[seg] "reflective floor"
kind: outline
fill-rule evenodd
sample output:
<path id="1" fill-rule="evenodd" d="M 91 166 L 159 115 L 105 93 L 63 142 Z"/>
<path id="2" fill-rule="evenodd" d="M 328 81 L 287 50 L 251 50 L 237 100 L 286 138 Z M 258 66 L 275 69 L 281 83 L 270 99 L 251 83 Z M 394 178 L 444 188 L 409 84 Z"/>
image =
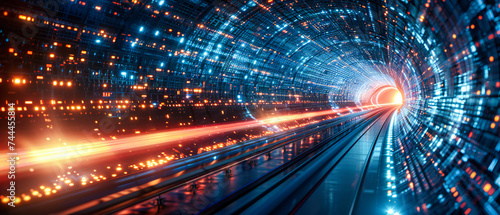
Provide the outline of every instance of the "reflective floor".
<path id="1" fill-rule="evenodd" d="M 352 148 L 339 162 L 323 181 L 309 197 L 297 211 L 297 214 L 351 214 L 355 208 L 362 208 L 357 205 L 358 192 L 365 193 L 372 193 L 376 192 L 376 186 L 369 189 L 360 187 L 364 181 L 368 187 L 370 183 L 376 183 L 378 176 L 376 159 L 370 160 L 368 175 L 364 175 L 366 166 L 371 154 L 372 147 L 374 147 L 373 156 L 378 157 L 387 132 L 388 124 L 385 120 L 389 117 L 387 115 L 376 122 L 374 126 L 363 135 Z M 374 208 L 370 208 L 372 213 L 375 213 Z M 363 197 L 359 200 L 365 200 Z"/>
<path id="2" fill-rule="evenodd" d="M 157 198 L 153 198 L 135 206 L 128 208 L 116 213 L 121 215 L 126 214 L 154 213 L 165 214 L 191 214 L 196 213 L 213 203 L 221 199 L 225 196 L 233 192 L 272 170 L 281 165 L 312 145 L 318 142 L 314 139 L 309 139 L 306 141 L 300 141 L 286 146 L 286 151 L 282 148 L 271 151 L 271 158 L 267 155 L 262 155 L 257 158 L 239 165 L 232 167 L 230 175 L 225 172 L 221 172 L 202 179 L 195 181 L 196 188 L 193 193 L 193 184 L 188 184 L 183 187 L 159 196 L 164 204 L 158 208 L 157 202 Z"/>
<path id="3" fill-rule="evenodd" d="M 337 135 L 340 139 L 327 141 L 320 147 L 315 147 L 314 153 L 303 158 L 299 165 L 292 165 L 282 170 L 272 170 L 266 176 L 270 177 L 261 182 L 254 182 L 246 187 L 253 187 L 248 191 L 239 195 L 233 195 L 226 197 L 228 200 L 222 208 L 216 210 L 218 214 L 305 214 L 309 213 L 318 214 L 347 214 L 355 212 L 354 208 L 365 207 L 373 212 L 377 209 L 379 214 L 386 212 L 380 204 L 359 203 L 360 199 L 365 200 L 375 198 L 370 193 L 375 193 L 379 194 L 383 192 L 378 185 L 384 180 L 385 175 L 380 167 L 381 162 L 380 157 L 386 152 L 381 149 L 392 139 L 387 138 L 391 127 L 392 111 L 385 111 L 366 120 L 355 127 L 341 132 Z M 393 197 L 385 196 L 385 201 Z M 360 215 L 364 211 L 355 211 Z"/>

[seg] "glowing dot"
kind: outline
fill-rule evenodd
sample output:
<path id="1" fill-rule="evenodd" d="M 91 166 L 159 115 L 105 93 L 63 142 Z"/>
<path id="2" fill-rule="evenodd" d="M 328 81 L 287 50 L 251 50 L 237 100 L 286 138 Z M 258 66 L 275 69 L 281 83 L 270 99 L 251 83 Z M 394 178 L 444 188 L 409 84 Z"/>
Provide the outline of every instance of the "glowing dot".
<path id="1" fill-rule="evenodd" d="M 471 212 L 471 208 L 468 208 L 465 212 L 464 214 L 467 215 Z"/>
<path id="2" fill-rule="evenodd" d="M 490 185 L 492 184 L 486 183 L 484 187 L 483 188 L 484 191 L 487 192 L 490 190 L 492 186 Z"/>

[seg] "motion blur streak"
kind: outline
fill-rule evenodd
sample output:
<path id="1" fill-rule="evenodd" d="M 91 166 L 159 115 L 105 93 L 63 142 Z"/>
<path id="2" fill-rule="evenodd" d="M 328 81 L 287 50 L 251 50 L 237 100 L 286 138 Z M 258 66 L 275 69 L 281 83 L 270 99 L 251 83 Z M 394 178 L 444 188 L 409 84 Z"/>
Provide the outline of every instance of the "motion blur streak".
<path id="1" fill-rule="evenodd" d="M 66 162 L 68 158 L 90 157 L 95 158 L 119 154 L 120 152 L 157 145 L 167 144 L 187 138 L 197 138 L 214 134 L 241 130 L 265 125 L 310 118 L 339 113 L 344 113 L 349 110 L 359 110 L 373 108 L 383 106 L 388 104 L 370 105 L 353 108 L 347 108 L 290 115 L 275 117 L 259 120 L 240 122 L 209 126 L 198 128 L 192 128 L 180 130 L 168 131 L 149 134 L 144 134 L 127 137 L 116 140 L 102 141 L 90 143 L 71 143 L 66 146 L 32 150 L 19 152 L 19 156 L 24 160 L 17 165 L 20 167 L 28 167 L 34 165 L 47 164 L 54 165 L 54 162 L 65 161 L 65 165 L 72 165 Z M 6 155 L 8 151 L 3 151 L 1 159 L 7 159 Z M 0 170 L 4 171 L 8 169 L 8 166 L 2 165 Z"/>

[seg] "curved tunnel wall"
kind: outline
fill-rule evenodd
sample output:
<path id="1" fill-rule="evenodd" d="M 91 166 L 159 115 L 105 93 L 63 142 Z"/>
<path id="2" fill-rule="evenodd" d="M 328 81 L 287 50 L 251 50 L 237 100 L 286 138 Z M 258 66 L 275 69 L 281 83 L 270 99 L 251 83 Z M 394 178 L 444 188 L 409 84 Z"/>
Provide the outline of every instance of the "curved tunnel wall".
<path id="1" fill-rule="evenodd" d="M 159 129 L 242 120 L 267 116 L 280 112 L 299 112 L 368 104 L 371 93 L 383 86 L 394 86 L 402 92 L 406 100 L 398 115 L 397 143 L 400 148 L 399 176 L 406 179 L 398 188 L 401 193 L 412 194 L 404 200 L 418 206 L 409 209 L 437 211 L 453 208 L 453 203 L 440 200 L 455 195 L 451 188 L 459 189 L 462 200 L 472 202 L 479 197 L 489 207 L 477 208 L 471 204 L 457 210 L 478 212 L 499 207 L 495 201 L 485 202 L 489 198 L 496 198 L 499 150 L 498 117 L 498 95 L 500 84 L 498 61 L 500 3 L 493 1 L 409 1 L 403 0 L 325 1 L 206 1 L 200 0 L 126 1 L 60 1 L 49 7 L 40 6 L 36 1 L 24 1 L 18 4 L 4 2 L 6 7 L 2 18 L 13 24 L 2 29 L 2 90 L 13 92 L 7 99 L 16 99 L 20 94 L 43 105 L 56 96 L 71 104 L 108 103 L 113 107 L 107 110 L 94 107 L 96 116 L 77 113 L 70 118 L 86 121 L 90 126 L 104 114 L 120 117 L 124 113 L 114 107 L 123 100 L 135 105 L 131 112 L 139 124 L 145 122 L 147 128 Z M 14 79 L 28 80 L 24 88 L 15 88 Z M 118 128 L 124 128 L 120 119 L 112 119 Z M 45 120 L 36 114 L 29 121 Z M 59 128 L 51 133 L 65 133 L 64 128 Z M 178 121 L 178 125 L 168 124 L 168 119 Z M 43 85 L 54 85 L 53 89 L 46 90 Z M 51 116 L 63 116 L 58 111 Z"/>

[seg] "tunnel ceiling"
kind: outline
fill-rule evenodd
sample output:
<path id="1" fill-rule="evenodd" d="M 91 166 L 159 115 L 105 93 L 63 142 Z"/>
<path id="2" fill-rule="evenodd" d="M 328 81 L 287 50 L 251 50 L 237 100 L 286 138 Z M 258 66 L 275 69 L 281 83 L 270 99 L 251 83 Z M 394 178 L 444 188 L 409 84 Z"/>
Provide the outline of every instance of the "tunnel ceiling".
<path id="1" fill-rule="evenodd" d="M 234 78 L 251 85 L 246 94 L 253 94 L 252 86 L 270 88 L 277 92 L 293 88 L 308 92 L 312 91 L 341 95 L 342 99 L 353 101 L 356 97 L 360 103 L 361 88 L 367 90 L 374 87 L 388 84 L 395 85 L 393 77 L 397 79 L 405 67 L 406 50 L 410 49 L 410 44 L 406 38 L 395 40 L 400 35 L 394 35 L 398 28 L 402 29 L 406 26 L 402 20 L 412 18 L 404 15 L 407 10 L 397 11 L 392 8 L 397 15 L 387 17 L 385 6 L 372 2 L 338 2 L 323 1 L 258 3 L 251 1 L 231 1 L 220 3 L 203 16 L 201 24 L 197 23 L 193 33 L 185 46 L 186 51 L 197 52 L 200 56 L 193 65 L 208 65 L 207 61 L 220 59 L 224 73 L 234 74 Z M 210 47 L 211 52 L 199 48 Z M 361 10 L 355 10 L 362 5 Z"/>

